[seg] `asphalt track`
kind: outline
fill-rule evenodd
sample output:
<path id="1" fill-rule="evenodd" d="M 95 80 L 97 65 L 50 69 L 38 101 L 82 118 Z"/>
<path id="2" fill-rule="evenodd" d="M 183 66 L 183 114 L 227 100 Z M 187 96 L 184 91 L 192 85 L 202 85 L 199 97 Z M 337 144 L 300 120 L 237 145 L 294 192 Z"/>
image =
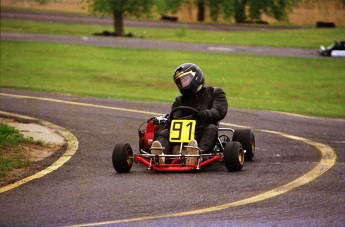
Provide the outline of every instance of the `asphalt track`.
<path id="1" fill-rule="evenodd" d="M 66 163 L 47 175 L 0 194 L 0 225 L 5 226 L 13 225 L 42 226 L 81 225 L 160 226 L 164 225 L 205 226 L 261 225 L 296 226 L 343 226 L 345 222 L 344 197 L 345 170 L 344 165 L 344 148 L 345 120 L 314 118 L 261 111 L 240 110 L 230 109 L 224 123 L 231 123 L 232 127 L 250 126 L 254 128 L 257 141 L 257 153 L 254 161 L 246 163 L 242 172 L 228 173 L 222 163 L 212 165 L 196 173 L 163 174 L 151 172 L 139 164 L 134 165 L 130 174 L 116 174 L 112 168 L 111 159 L 112 149 L 116 143 L 129 142 L 133 148 L 137 149 L 137 127 L 153 114 L 169 112 L 170 104 L 144 103 L 74 96 L 63 94 L 54 94 L 6 89 L 1 89 L 0 102 L 1 110 L 29 116 L 51 122 L 64 128 L 70 132 L 77 138 L 79 145 L 75 154 Z"/>
<path id="2" fill-rule="evenodd" d="M 170 104 L 145 103 L 85 97 L 78 97 L 66 94 L 54 94 L 7 89 L 1 88 L 0 93 L 0 110 L 25 115 L 53 123 L 66 129 L 78 140 L 78 148 L 73 156 L 54 171 L 7 191 L 0 193 L 0 226 L 46 226 L 83 225 L 156 226 L 292 226 L 345 226 L 345 200 L 344 196 L 345 176 L 344 154 L 345 120 L 308 117 L 261 111 L 230 109 L 223 123 L 229 123 L 235 128 L 246 126 L 255 128 L 257 151 L 255 160 L 246 164 L 241 172 L 229 173 L 222 163 L 212 165 L 196 173 L 162 174 L 151 172 L 141 165 L 134 165 L 130 174 L 115 174 L 111 162 L 111 153 L 116 143 L 128 142 L 135 150 L 138 146 L 137 129 L 140 124 L 156 113 L 169 113 Z M 1 33 L 1 40 L 4 40 L 7 33 Z M 76 38 L 88 41 L 89 37 Z"/>

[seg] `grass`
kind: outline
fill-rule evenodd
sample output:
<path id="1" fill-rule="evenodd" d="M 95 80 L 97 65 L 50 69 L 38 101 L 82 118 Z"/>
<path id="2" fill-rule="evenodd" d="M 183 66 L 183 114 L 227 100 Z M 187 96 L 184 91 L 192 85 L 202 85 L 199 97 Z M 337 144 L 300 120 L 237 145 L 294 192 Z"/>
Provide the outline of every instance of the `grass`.
<path id="1" fill-rule="evenodd" d="M 325 29 L 320 29 L 314 28 L 304 29 L 264 31 L 251 31 L 235 32 L 213 31 L 190 30 L 187 25 L 182 25 L 175 29 L 140 28 L 136 27 L 125 27 L 126 32 L 130 32 L 137 36 L 142 36 L 146 39 L 153 40 L 171 41 L 197 43 L 221 44 L 234 45 L 264 46 L 317 49 L 321 45 L 329 45 L 334 40 L 341 40 L 345 39 L 345 28 Z M 101 32 L 105 30 L 113 30 L 108 26 L 93 25 L 73 24 L 67 24 L 14 20 L 1 19 L 1 31 L 12 32 L 19 32 L 68 35 L 85 36 L 89 36 L 94 33 Z"/>
<path id="2" fill-rule="evenodd" d="M 28 143 L 34 143 L 34 142 L 32 137 L 26 137 L 22 135 L 19 131 L 12 127 L 0 123 L 0 179 L 5 178 L 6 176 L 6 172 L 10 171 L 14 169 L 30 166 L 31 162 L 21 148 L 21 145 Z"/>
<path id="3" fill-rule="evenodd" d="M 11 146 L 17 144 L 15 143 L 27 142 L 31 142 L 34 140 L 30 137 L 31 138 L 24 137 L 21 133 L 20 135 L 19 131 L 12 127 L 2 124 L 0 124 L 0 146 Z"/>
<path id="4" fill-rule="evenodd" d="M 184 62 L 193 62 L 201 66 L 205 74 L 207 85 L 220 86 L 226 91 L 230 108 L 258 109 L 282 111 L 301 114 L 331 117 L 345 117 L 345 94 L 343 90 L 345 86 L 345 65 L 343 59 L 320 58 L 303 58 L 235 55 L 199 53 L 178 51 L 148 50 L 114 48 L 27 42 L 1 41 L 1 60 L 0 64 L 1 86 L 14 88 L 67 93 L 82 95 L 136 100 L 166 102 L 172 102 L 178 91 L 172 81 L 172 74 L 175 67 Z"/>

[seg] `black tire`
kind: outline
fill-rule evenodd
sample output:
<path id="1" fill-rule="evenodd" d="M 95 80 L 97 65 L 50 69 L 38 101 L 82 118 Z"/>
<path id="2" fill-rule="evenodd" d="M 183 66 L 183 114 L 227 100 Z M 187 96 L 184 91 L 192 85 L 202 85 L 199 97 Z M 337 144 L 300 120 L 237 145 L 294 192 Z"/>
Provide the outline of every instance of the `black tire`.
<path id="1" fill-rule="evenodd" d="M 244 151 L 242 146 L 239 142 L 231 141 L 225 145 L 224 152 L 224 163 L 228 171 L 240 171 L 242 168 L 244 164 Z"/>
<path id="2" fill-rule="evenodd" d="M 124 173 L 129 172 L 132 166 L 134 157 L 133 156 L 133 152 L 131 146 L 127 143 L 125 144 L 116 144 L 116 145 L 113 151 L 112 157 L 112 161 L 114 169 L 119 173 Z"/>
<path id="3" fill-rule="evenodd" d="M 250 129 L 236 129 L 234 133 L 232 139 L 232 141 L 236 141 L 241 143 L 243 147 L 243 148 L 246 152 L 245 153 L 245 159 L 246 161 L 250 161 L 254 158 L 255 152 L 255 137 L 253 131 Z"/>

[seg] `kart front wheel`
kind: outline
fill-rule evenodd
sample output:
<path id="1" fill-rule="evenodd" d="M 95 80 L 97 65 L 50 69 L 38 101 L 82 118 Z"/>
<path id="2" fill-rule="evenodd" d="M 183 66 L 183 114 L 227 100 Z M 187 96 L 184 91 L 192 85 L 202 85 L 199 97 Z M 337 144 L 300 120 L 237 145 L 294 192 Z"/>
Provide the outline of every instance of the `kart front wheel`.
<path id="1" fill-rule="evenodd" d="M 233 135 L 232 140 L 232 141 L 236 141 L 240 142 L 243 147 L 244 150 L 246 151 L 244 155 L 245 155 L 245 159 L 246 161 L 250 161 L 253 159 L 255 152 L 255 137 L 252 129 L 236 129 Z"/>
<path id="2" fill-rule="evenodd" d="M 226 167 L 228 171 L 240 171 L 242 168 L 244 164 L 244 151 L 242 146 L 239 142 L 231 141 L 225 145 L 224 152 L 224 162 Z"/>
<path id="3" fill-rule="evenodd" d="M 127 143 L 125 144 L 116 144 L 116 145 L 113 151 L 112 157 L 112 161 L 114 169 L 119 173 L 124 173 L 129 172 L 132 166 L 133 162 L 133 152 L 131 146 Z"/>

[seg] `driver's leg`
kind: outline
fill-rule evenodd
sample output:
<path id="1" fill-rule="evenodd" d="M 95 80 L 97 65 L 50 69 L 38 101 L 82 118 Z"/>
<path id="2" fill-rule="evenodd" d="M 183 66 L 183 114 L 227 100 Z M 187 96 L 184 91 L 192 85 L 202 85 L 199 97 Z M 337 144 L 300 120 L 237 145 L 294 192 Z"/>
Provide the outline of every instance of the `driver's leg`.
<path id="1" fill-rule="evenodd" d="M 213 152 L 213 150 L 217 142 L 218 131 L 218 127 L 217 126 L 213 124 L 208 124 L 210 125 L 203 125 L 203 126 L 202 130 L 196 130 L 199 132 L 197 136 L 199 140 L 199 144 L 200 152 L 203 153 L 209 153 Z"/>
<path id="2" fill-rule="evenodd" d="M 167 129 L 163 129 L 165 130 L 162 130 L 156 140 L 160 142 L 162 146 L 163 147 L 165 148 L 164 151 L 165 154 L 170 154 L 171 152 L 171 145 L 169 141 L 169 130 Z"/>

